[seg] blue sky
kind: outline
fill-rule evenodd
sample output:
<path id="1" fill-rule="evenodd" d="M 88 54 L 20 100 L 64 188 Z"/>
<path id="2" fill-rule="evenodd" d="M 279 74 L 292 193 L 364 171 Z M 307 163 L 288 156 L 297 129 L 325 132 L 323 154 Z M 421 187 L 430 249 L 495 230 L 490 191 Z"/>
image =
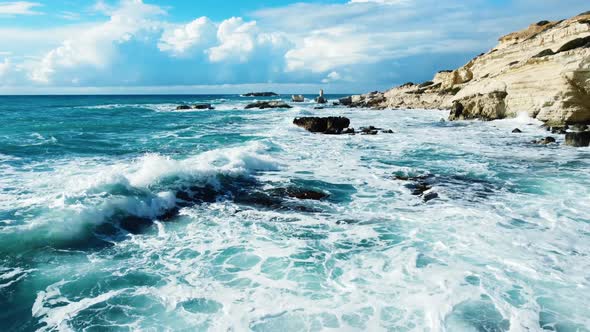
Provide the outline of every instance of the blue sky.
<path id="1" fill-rule="evenodd" d="M 460 66 L 476 55 L 493 47 L 501 35 L 524 28 L 533 22 L 566 18 L 590 9 L 587 0 L 351 0 L 347 1 L 231 0 L 161 1 L 153 0 L 45 1 L 0 1 L 0 94 L 45 93 L 235 93 L 252 90 L 274 90 L 280 92 L 314 92 L 320 87 L 335 93 L 351 93 L 385 89 L 409 81 L 419 82 L 430 79 L 435 71 Z"/>

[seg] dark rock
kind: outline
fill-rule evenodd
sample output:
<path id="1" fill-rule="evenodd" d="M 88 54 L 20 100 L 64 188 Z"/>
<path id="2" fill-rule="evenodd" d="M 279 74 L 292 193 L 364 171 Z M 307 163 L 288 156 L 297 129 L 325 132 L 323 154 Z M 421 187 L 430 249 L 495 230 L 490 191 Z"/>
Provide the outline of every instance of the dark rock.
<path id="1" fill-rule="evenodd" d="M 373 126 L 370 126 L 366 127 L 360 127 L 360 131 L 362 135 L 377 135 L 379 130 L 383 130 L 380 128 L 378 128 Z"/>
<path id="2" fill-rule="evenodd" d="M 177 110 L 187 110 L 191 109 L 191 106 L 187 105 L 179 105 L 181 106 L 177 106 L 176 109 Z"/>
<path id="3" fill-rule="evenodd" d="M 568 42 L 558 49 L 556 53 L 559 53 L 568 51 L 579 48 L 589 48 L 590 46 L 590 36 L 586 36 L 588 37 L 577 38 Z"/>
<path id="4" fill-rule="evenodd" d="M 393 134 L 394 132 L 393 130 L 389 129 L 387 130 L 383 130 L 380 132 L 388 134 Z"/>
<path id="5" fill-rule="evenodd" d="M 566 134 L 567 132 L 567 127 L 551 127 L 550 129 L 551 133 L 556 134 Z"/>
<path id="6" fill-rule="evenodd" d="M 552 22 L 545 20 L 543 20 L 536 23 L 537 26 L 544 26 Z"/>
<path id="7" fill-rule="evenodd" d="M 260 108 L 258 109 L 277 108 L 292 108 L 291 106 L 281 101 L 259 101 L 247 105 L 244 109 Z"/>
<path id="8" fill-rule="evenodd" d="M 515 128 L 512 132 L 513 133 L 522 133 L 522 132 L 519 128 Z"/>
<path id="9" fill-rule="evenodd" d="M 464 108 L 463 104 L 457 101 L 454 101 L 452 107 L 450 111 L 449 118 L 450 121 L 461 119 L 463 114 Z"/>
<path id="10" fill-rule="evenodd" d="M 212 104 L 196 104 L 192 105 L 192 108 L 195 109 L 212 109 L 214 108 L 210 105 Z"/>
<path id="11" fill-rule="evenodd" d="M 352 97 L 350 96 L 342 98 L 339 99 L 339 103 L 345 106 L 348 106 L 352 104 Z"/>
<path id="12" fill-rule="evenodd" d="M 250 92 L 245 94 L 244 94 L 241 96 L 248 97 L 266 97 L 277 96 L 279 95 L 273 92 Z"/>
<path id="13" fill-rule="evenodd" d="M 533 56 L 532 58 L 538 58 L 548 56 L 554 55 L 555 53 L 550 49 L 546 49 Z"/>
<path id="14" fill-rule="evenodd" d="M 515 65 L 519 63 L 519 61 L 514 61 L 510 63 L 507 65 L 511 66 Z"/>
<path id="15" fill-rule="evenodd" d="M 590 15 L 590 11 L 587 11 L 582 13 L 576 16 L 580 17 L 578 16 L 583 16 Z"/>
<path id="16" fill-rule="evenodd" d="M 582 132 L 570 132 L 566 134 L 565 140 L 565 144 L 569 146 L 578 147 L 585 147 L 590 146 L 590 131 L 586 131 Z"/>
<path id="17" fill-rule="evenodd" d="M 400 86 L 401 88 L 414 86 L 416 84 L 412 82 L 408 82 L 406 83 L 405 83 Z"/>
<path id="18" fill-rule="evenodd" d="M 549 136 L 539 140 L 532 141 L 532 143 L 537 144 L 547 145 L 548 144 L 555 143 L 556 141 L 554 137 Z"/>
<path id="19" fill-rule="evenodd" d="M 423 198 L 424 202 L 427 202 L 434 199 L 438 198 L 439 196 L 436 192 L 432 191 L 425 193 L 422 196 L 422 200 Z"/>
<path id="20" fill-rule="evenodd" d="M 338 102 L 333 102 L 332 105 L 335 106 L 340 106 L 340 103 Z"/>
<path id="21" fill-rule="evenodd" d="M 314 190 L 290 187 L 285 190 L 285 192 L 286 196 L 303 200 L 320 200 L 325 198 L 329 196 L 329 195 L 323 192 Z"/>
<path id="22" fill-rule="evenodd" d="M 349 119 L 345 117 L 304 117 L 300 118 L 293 119 L 294 124 L 307 130 L 311 132 L 316 132 L 334 134 L 340 134 L 344 129 L 349 127 L 350 123 Z"/>
<path id="23" fill-rule="evenodd" d="M 378 133 L 378 131 L 376 130 L 373 130 L 369 131 L 363 131 L 362 130 L 361 135 L 377 135 Z"/>
<path id="24" fill-rule="evenodd" d="M 328 99 L 322 96 L 319 96 L 315 98 L 315 102 L 319 104 L 324 104 L 328 102 Z"/>
<path id="25" fill-rule="evenodd" d="M 324 107 L 320 106 L 316 106 L 318 107 L 314 107 L 314 109 L 319 110 L 324 109 Z"/>

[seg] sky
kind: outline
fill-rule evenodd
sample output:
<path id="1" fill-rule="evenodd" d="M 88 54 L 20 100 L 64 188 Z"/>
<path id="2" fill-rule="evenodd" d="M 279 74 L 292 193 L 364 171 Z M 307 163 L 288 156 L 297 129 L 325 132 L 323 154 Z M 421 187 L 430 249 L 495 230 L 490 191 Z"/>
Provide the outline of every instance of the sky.
<path id="1" fill-rule="evenodd" d="M 495 46 L 499 37 L 538 21 L 564 19 L 590 9 L 589 0 L 327 0 L 323 1 L 257 0 L 128 0 L 0 1 L 0 94 L 112 94 L 235 93 L 270 90 L 282 93 L 314 93 L 321 87 L 330 93 L 357 93 L 386 89 L 409 81 L 420 82 L 431 79 L 436 71 L 459 67 L 475 56 Z"/>

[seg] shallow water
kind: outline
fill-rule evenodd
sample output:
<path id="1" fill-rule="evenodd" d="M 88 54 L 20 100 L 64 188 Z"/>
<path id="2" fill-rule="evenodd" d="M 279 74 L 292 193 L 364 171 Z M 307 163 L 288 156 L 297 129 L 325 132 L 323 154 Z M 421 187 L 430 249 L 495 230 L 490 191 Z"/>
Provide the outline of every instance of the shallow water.
<path id="1" fill-rule="evenodd" d="M 441 122 L 446 112 L 421 110 L 377 111 L 329 107 L 320 111 L 306 103 L 287 110 L 242 110 L 251 99 L 232 96 L 84 96 L 76 97 L 1 97 L 0 159 L 0 329 L 4 331 L 108 330 L 317 331 L 321 330 L 426 331 L 590 331 L 590 150 L 569 148 L 562 145 L 536 146 L 529 141 L 548 135 L 535 121 L 525 118 L 488 122 Z M 290 124 L 295 116 L 342 115 L 350 118 L 354 127 L 370 125 L 394 130 L 395 134 L 326 136 L 308 133 Z M 330 195 L 321 201 L 267 196 L 281 187 L 318 190 Z M 423 178 L 439 197 L 426 202 L 411 190 Z M 176 104 L 212 101 L 216 110 L 174 111 Z M 517 126 L 525 133 L 510 133 Z"/>

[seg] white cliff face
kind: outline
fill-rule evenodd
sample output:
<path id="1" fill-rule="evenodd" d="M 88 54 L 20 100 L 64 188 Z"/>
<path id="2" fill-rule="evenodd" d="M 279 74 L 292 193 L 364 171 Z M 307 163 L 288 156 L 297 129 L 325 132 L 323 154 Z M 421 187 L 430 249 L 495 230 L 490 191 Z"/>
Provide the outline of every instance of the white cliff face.
<path id="1" fill-rule="evenodd" d="M 450 118 L 473 118 L 492 119 L 515 116 L 523 111 L 531 116 L 551 124 L 576 123 L 590 123 L 590 12 L 561 22 L 539 22 L 524 30 L 502 37 L 498 46 L 487 53 L 479 56 L 457 70 L 437 73 L 430 85 L 406 85 L 392 89 L 382 94 L 386 99 L 377 107 L 398 108 L 456 108 L 456 104 L 461 104 L 461 114 Z"/>

